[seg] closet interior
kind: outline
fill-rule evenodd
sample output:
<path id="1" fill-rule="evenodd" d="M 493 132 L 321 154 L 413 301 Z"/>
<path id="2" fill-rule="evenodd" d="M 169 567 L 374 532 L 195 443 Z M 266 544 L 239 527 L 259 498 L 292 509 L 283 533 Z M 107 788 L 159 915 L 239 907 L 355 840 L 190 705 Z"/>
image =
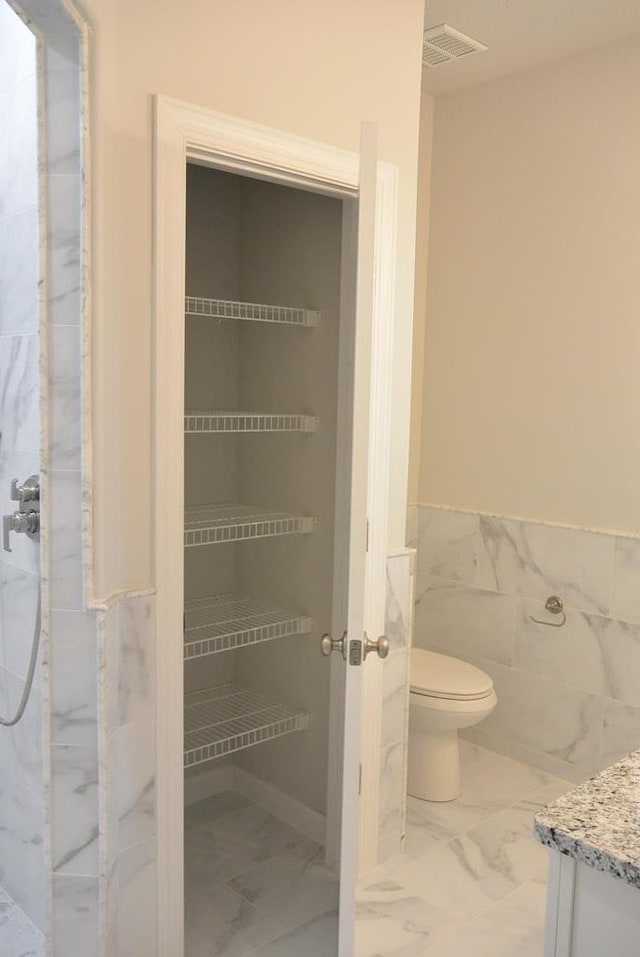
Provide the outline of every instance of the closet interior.
<path id="1" fill-rule="evenodd" d="M 253 869 L 294 859 L 325 888 L 317 905 L 335 917 L 338 881 L 323 862 L 329 744 L 330 665 L 320 654 L 320 634 L 340 627 L 333 614 L 343 202 L 338 199 L 189 163 L 187 171 L 185 398 L 184 665 L 185 709 L 185 864 L 187 907 L 187 956 L 200 951 L 189 939 L 218 941 L 212 953 L 226 953 L 225 921 L 214 902 L 236 895 L 271 922 L 270 935 L 322 915 L 290 902 L 256 901 Z M 190 897 L 201 898 L 201 907 L 190 906 Z M 245 952 L 236 940 L 233 954 Z"/>

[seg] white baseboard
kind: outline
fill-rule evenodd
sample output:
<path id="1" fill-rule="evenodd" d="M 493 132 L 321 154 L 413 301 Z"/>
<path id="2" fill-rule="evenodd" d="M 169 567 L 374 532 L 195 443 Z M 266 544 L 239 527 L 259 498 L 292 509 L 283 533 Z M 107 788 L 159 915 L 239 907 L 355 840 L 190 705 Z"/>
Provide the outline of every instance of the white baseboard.
<path id="1" fill-rule="evenodd" d="M 202 773 L 190 773 L 185 775 L 184 786 L 184 800 L 185 806 L 189 806 L 217 793 L 234 787 L 234 768 L 230 763 L 219 767 L 210 769 Z"/>
<path id="2" fill-rule="evenodd" d="M 326 821 L 325 816 L 309 808 L 301 802 L 241 768 L 234 768 L 233 781 L 234 789 L 271 814 L 317 843 L 324 846 L 326 839 Z"/>

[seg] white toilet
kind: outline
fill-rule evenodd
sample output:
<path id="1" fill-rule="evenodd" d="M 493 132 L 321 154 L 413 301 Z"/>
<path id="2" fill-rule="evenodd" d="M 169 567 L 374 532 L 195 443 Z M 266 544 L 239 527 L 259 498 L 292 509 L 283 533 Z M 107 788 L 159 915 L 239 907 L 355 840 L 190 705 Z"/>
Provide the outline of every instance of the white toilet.
<path id="1" fill-rule="evenodd" d="M 477 724 L 490 714 L 496 705 L 497 699 L 491 678 L 477 667 L 453 657 L 413 647 L 411 653 L 410 676 L 410 706 L 408 772 L 408 795 L 425 800 L 441 802 L 455 800 L 460 794 L 460 768 L 458 738 L 458 729 Z"/>

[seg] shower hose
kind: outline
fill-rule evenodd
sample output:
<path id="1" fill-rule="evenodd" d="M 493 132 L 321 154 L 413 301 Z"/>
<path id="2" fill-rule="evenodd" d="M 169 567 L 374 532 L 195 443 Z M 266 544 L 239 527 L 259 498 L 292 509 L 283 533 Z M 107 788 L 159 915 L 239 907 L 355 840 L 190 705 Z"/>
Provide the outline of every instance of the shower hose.
<path id="1" fill-rule="evenodd" d="M 15 726 L 21 719 L 25 711 L 32 689 L 39 647 L 41 626 L 41 597 L 39 589 L 34 627 L 34 631 L 30 658 L 28 672 L 21 700 L 15 713 L 11 719 L 7 719 L 0 715 L 0 726 L 9 727 Z"/>

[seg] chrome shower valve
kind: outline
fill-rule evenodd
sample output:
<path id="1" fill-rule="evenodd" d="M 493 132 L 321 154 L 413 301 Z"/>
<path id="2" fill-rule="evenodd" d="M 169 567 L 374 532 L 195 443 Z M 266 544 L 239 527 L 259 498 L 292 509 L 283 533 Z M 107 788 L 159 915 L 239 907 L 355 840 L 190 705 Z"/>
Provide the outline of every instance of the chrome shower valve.
<path id="1" fill-rule="evenodd" d="M 19 503 L 18 509 L 14 512 L 3 516 L 3 546 L 5 551 L 11 551 L 10 536 L 11 532 L 22 534 L 34 535 L 38 533 L 40 526 L 39 504 L 40 496 L 40 486 L 38 476 L 32 474 L 23 484 L 19 485 L 16 479 L 11 481 L 10 499 Z"/>

